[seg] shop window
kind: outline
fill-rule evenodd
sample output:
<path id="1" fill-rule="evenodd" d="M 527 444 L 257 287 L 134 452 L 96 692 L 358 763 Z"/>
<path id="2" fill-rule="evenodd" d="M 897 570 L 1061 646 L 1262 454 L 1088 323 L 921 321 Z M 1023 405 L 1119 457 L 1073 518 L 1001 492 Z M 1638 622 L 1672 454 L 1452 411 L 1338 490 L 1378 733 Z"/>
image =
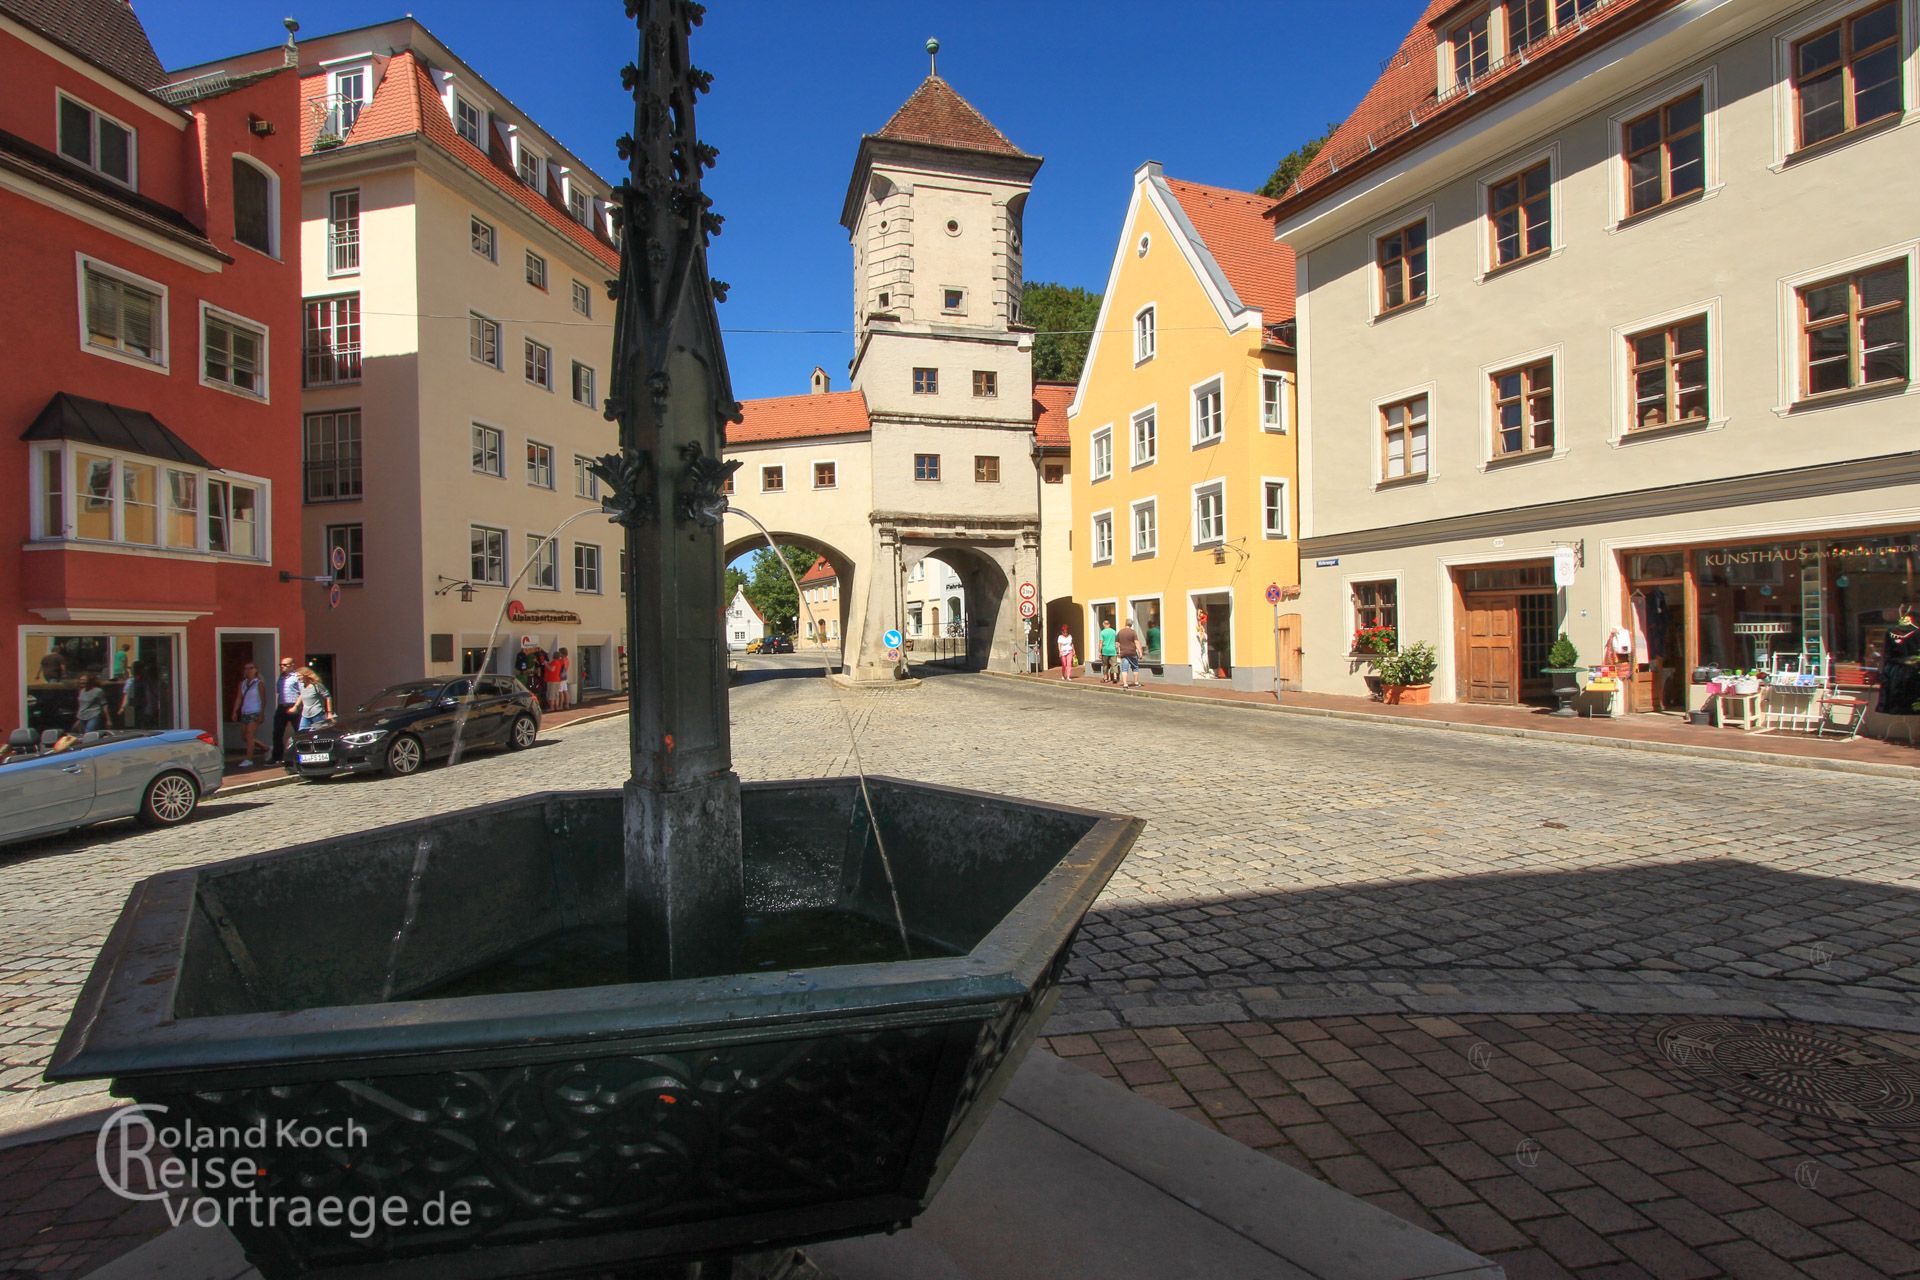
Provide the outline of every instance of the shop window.
<path id="1" fill-rule="evenodd" d="M 353 409 L 305 415 L 303 435 L 303 493 L 305 502 L 318 503 L 357 499 L 363 494 L 361 410 Z"/>
<path id="2" fill-rule="evenodd" d="M 1352 585 L 1352 600 L 1356 638 L 1351 650 L 1357 653 L 1372 651 L 1361 641 L 1364 635 L 1371 633 L 1383 636 L 1390 648 L 1397 648 L 1397 581 L 1388 580 L 1358 582 Z"/>
<path id="3" fill-rule="evenodd" d="M 1551 250 L 1551 164 L 1543 161 L 1522 172 L 1488 187 L 1488 213 L 1492 263 L 1496 268 L 1515 264 Z"/>
<path id="4" fill-rule="evenodd" d="M 1708 383 L 1707 316 L 1701 315 L 1627 337 L 1633 405 L 1628 430 L 1706 422 L 1709 412 Z"/>
<path id="5" fill-rule="evenodd" d="M 1131 420 L 1132 467 L 1140 467 L 1153 463 L 1157 457 L 1157 413 L 1153 408 L 1136 413 Z"/>
<path id="6" fill-rule="evenodd" d="M 178 727 L 178 691 L 183 688 L 179 646 L 174 635 L 72 632 L 28 633 L 23 636 L 20 677 L 27 693 L 25 726 L 37 735 L 49 729 L 67 732 L 79 721 L 81 694 L 95 688 L 102 694 L 97 703 L 98 727 L 105 729 L 168 729 Z"/>
<path id="7" fill-rule="evenodd" d="M 470 527 L 470 580 L 477 584 L 505 586 L 506 582 L 506 563 L 505 558 L 506 530 L 476 525 Z"/>
<path id="8" fill-rule="evenodd" d="M 1428 399 L 1425 395 L 1383 406 L 1380 411 L 1382 439 L 1382 481 L 1424 478 L 1428 473 L 1429 449 Z"/>
<path id="9" fill-rule="evenodd" d="M 1705 185 L 1704 91 L 1697 88 L 1675 100 L 1626 122 L 1622 127 L 1627 189 L 1626 210 L 1628 217 L 1641 214 L 1702 192 Z"/>
<path id="10" fill-rule="evenodd" d="M 1900 7 L 1896 0 L 1885 0 L 1795 42 L 1792 47 L 1792 79 L 1798 146 L 1805 148 L 1901 113 L 1904 91 L 1901 63 Z"/>
<path id="11" fill-rule="evenodd" d="M 1908 318 L 1909 281 L 1907 261 L 1903 260 L 1800 288 L 1802 394 L 1808 397 L 1866 387 L 1904 384 L 1909 379 Z"/>
<path id="12" fill-rule="evenodd" d="M 354 584 L 364 583 L 364 549 L 363 526 L 358 523 L 327 526 L 325 532 L 328 558 L 327 563 L 331 569 L 335 549 L 345 552 L 345 567 L 337 571 L 336 582 Z"/>
<path id="13" fill-rule="evenodd" d="M 526 538 L 528 565 L 525 578 L 526 585 L 531 589 L 549 591 L 559 590 L 557 572 L 557 542 L 541 534 L 527 534 Z"/>
<path id="14" fill-rule="evenodd" d="M 1492 457 L 1498 460 L 1551 452 L 1554 446 L 1554 397 L 1552 360 L 1546 360 L 1493 374 L 1490 379 L 1493 420 Z"/>
<path id="15" fill-rule="evenodd" d="M 1384 314 L 1424 301 L 1428 293 L 1428 224 L 1422 219 L 1380 237 L 1375 245 L 1379 280 L 1378 311 Z"/>

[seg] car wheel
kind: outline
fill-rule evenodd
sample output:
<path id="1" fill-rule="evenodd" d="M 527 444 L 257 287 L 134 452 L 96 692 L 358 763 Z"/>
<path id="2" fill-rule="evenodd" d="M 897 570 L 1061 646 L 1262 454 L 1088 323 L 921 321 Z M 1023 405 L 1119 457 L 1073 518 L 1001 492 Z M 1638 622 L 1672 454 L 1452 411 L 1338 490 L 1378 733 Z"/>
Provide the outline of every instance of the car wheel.
<path id="1" fill-rule="evenodd" d="M 510 727 L 507 744 L 509 750 L 523 750 L 533 745 L 537 736 L 537 726 L 531 715 L 521 714 L 515 718 Z"/>
<path id="2" fill-rule="evenodd" d="M 419 740 L 411 735 L 400 735 L 391 743 L 386 753 L 385 770 L 392 775 L 406 776 L 418 772 L 424 762 L 424 754 Z"/>
<path id="3" fill-rule="evenodd" d="M 196 808 L 199 796 L 199 785 L 190 775 L 180 772 L 168 772 L 157 777 L 147 786 L 137 817 L 146 826 L 161 827 L 177 825 L 190 817 Z"/>

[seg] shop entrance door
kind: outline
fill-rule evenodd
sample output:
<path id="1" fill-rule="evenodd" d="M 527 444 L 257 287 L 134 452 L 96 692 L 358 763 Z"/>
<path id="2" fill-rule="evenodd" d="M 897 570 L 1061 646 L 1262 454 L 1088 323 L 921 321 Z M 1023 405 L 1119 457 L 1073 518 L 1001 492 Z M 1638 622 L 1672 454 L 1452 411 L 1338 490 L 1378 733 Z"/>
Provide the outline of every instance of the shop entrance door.
<path id="1" fill-rule="evenodd" d="M 1519 701 L 1519 636 L 1518 597 L 1510 593 L 1474 593 L 1464 600 L 1467 680 L 1466 702 L 1512 706 Z"/>
<path id="2" fill-rule="evenodd" d="M 262 741 L 270 737 L 272 713 L 275 696 L 273 686 L 277 670 L 276 637 L 271 632 L 239 632 L 221 630 L 218 640 L 219 669 L 218 674 L 219 701 L 218 713 L 224 749 L 238 750 L 244 742 L 238 723 L 230 719 L 245 664 L 254 663 L 260 677 L 263 726 L 258 732 Z"/>
<path id="3" fill-rule="evenodd" d="M 1637 712 L 1685 712 L 1688 676 L 1686 660 L 1686 596 L 1684 580 L 1678 578 L 1631 580 L 1627 602 L 1627 624 L 1633 642 L 1633 671 L 1630 687 L 1630 710 Z"/>

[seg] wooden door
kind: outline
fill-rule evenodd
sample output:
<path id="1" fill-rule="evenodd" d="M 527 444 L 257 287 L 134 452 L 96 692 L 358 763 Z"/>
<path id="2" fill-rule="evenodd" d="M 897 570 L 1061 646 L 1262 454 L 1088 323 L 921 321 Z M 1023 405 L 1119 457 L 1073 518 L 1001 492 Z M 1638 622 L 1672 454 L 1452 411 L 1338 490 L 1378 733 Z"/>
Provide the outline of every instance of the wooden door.
<path id="1" fill-rule="evenodd" d="M 1298 691 L 1301 687 L 1301 674 L 1302 656 L 1301 643 L 1302 625 L 1301 614 L 1291 613 L 1280 616 L 1277 623 L 1276 650 L 1279 665 L 1277 674 L 1281 690 Z"/>
<path id="2" fill-rule="evenodd" d="M 1519 702 L 1519 651 L 1518 600 L 1514 594 L 1472 594 L 1465 601 L 1467 674 L 1466 702 L 1511 705 Z"/>

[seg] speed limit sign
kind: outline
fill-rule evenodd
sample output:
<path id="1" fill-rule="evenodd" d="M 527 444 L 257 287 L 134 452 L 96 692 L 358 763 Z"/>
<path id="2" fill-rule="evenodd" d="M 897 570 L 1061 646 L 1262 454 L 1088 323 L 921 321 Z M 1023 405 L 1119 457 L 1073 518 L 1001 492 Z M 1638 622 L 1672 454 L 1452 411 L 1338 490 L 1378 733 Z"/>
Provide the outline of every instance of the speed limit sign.
<path id="1" fill-rule="evenodd" d="M 1034 584 L 1030 582 L 1022 582 L 1018 588 L 1018 594 L 1020 599 L 1024 601 L 1030 601 L 1036 596 L 1036 590 Z"/>
<path id="2" fill-rule="evenodd" d="M 1019 613 L 1022 618 L 1029 619 L 1035 616 L 1036 612 L 1036 606 L 1034 601 L 1030 600 L 1022 600 L 1019 606 Z"/>

